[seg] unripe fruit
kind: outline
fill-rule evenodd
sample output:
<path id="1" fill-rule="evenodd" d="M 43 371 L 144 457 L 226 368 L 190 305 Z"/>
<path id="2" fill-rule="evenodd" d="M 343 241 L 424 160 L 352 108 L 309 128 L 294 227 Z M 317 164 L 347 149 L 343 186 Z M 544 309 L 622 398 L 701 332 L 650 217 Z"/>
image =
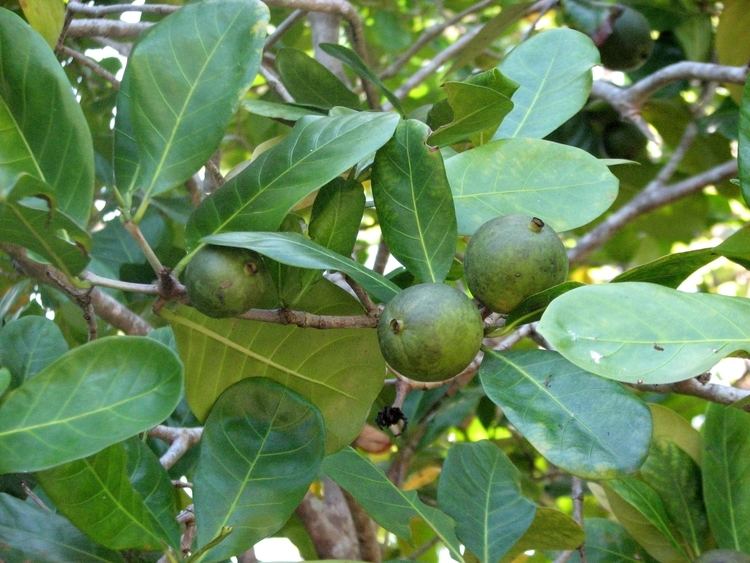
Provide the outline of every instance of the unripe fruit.
<path id="1" fill-rule="evenodd" d="M 619 6 L 621 11 L 612 24 L 612 32 L 599 46 L 601 62 L 605 67 L 613 70 L 632 71 L 643 65 L 650 56 L 653 49 L 653 40 L 650 34 L 650 27 L 648 21 L 640 12 L 624 6 Z"/>
<path id="2" fill-rule="evenodd" d="M 648 140 L 638 127 L 632 123 L 626 122 L 613 122 L 606 126 L 603 133 L 603 144 L 608 156 L 612 158 L 620 158 L 632 160 L 636 160 L 640 158 L 644 155 Z"/>
<path id="3" fill-rule="evenodd" d="M 508 313 L 527 297 L 564 281 L 567 275 L 568 263 L 565 248 L 556 233 L 540 219 L 522 215 L 508 215 L 495 218 L 485 223 L 475 232 L 466 249 L 464 260 L 464 268 L 467 284 L 473 295 L 493 312 Z"/>
<path id="4" fill-rule="evenodd" d="M 266 307 L 275 305 L 276 293 L 273 281 L 259 254 L 249 250 L 238 248 L 218 246 L 206 246 L 197 252 L 186 268 L 184 278 L 186 289 L 192 305 L 203 314 L 217 318 L 234 316 L 255 307 Z"/>
<path id="5" fill-rule="evenodd" d="M 457 375 L 473 360 L 480 348 L 483 336 L 483 323 L 477 307 L 467 296 L 449 285 L 428 283 L 410 287 L 401 292 L 386 305 L 381 315 L 378 326 L 378 337 L 381 350 L 388 364 L 400 374 L 418 381 L 440 381 Z"/>

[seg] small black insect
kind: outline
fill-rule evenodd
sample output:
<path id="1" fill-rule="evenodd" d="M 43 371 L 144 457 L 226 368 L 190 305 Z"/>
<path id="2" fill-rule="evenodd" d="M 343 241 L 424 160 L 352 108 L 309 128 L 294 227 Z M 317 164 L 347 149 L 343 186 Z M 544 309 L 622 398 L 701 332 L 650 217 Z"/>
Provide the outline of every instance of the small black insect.
<path id="1" fill-rule="evenodd" d="M 375 421 L 380 429 L 384 429 L 387 427 L 397 424 L 403 420 L 403 426 L 399 435 L 403 434 L 406 430 L 408 422 L 407 418 L 399 407 L 386 406 L 378 412 Z"/>

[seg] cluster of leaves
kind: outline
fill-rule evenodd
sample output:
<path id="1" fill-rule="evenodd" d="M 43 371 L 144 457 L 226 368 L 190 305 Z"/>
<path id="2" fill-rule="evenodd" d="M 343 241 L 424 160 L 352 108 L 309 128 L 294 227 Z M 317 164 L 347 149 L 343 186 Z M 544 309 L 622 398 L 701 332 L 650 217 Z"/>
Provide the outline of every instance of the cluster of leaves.
<path id="1" fill-rule="evenodd" d="M 134 46 L 117 93 L 96 76 L 61 66 L 44 39 L 12 11 L 0 9 L 0 241 L 4 245 L 0 313 L 0 556 L 5 560 L 197 560 L 223 561 L 271 535 L 300 536 L 295 508 L 324 476 L 346 490 L 381 527 L 399 538 L 386 546 L 391 558 L 437 558 L 433 538 L 457 560 L 498 561 L 585 545 L 589 559 L 689 561 L 715 546 L 750 553 L 750 416 L 742 409 L 671 397 L 662 406 L 622 384 L 667 384 L 695 377 L 732 353 L 750 350 L 750 306 L 745 298 L 678 292 L 675 288 L 693 272 L 721 255 L 745 267 L 750 261 L 750 233 L 745 226 L 713 248 L 670 254 L 674 242 L 688 242 L 743 205 L 729 183 L 636 221 L 594 256 L 589 266 L 616 262 L 627 270 L 608 284 L 565 283 L 528 299 L 509 314 L 497 337 L 535 320 L 550 350 L 525 341 L 514 351 L 497 351 L 489 338 L 477 379 L 459 389 L 412 390 L 401 407 L 410 421 L 397 453 L 371 456 L 348 446 L 381 407 L 394 401 L 373 329 L 322 330 L 236 318 L 213 319 L 174 299 L 154 314 L 151 297 L 121 291 L 133 286 L 110 284 L 109 297 L 160 326 L 145 336 L 124 336 L 101 321 L 94 341 L 77 305 L 56 289 L 13 274 L 10 255 L 42 263 L 72 287 L 86 288 L 86 274 L 132 284 L 153 282 L 144 248 L 178 275 L 204 244 L 245 248 L 263 254 L 275 278 L 280 307 L 339 317 L 364 314 L 364 305 L 322 274 L 336 270 L 356 281 L 376 302 L 386 303 L 408 285 L 421 282 L 461 284 L 460 249 L 481 223 L 502 214 L 536 215 L 571 240 L 642 186 L 660 169 L 660 159 L 616 168 L 601 135 L 618 118 L 589 97 L 599 54 L 589 36 L 563 26 L 536 33 L 489 65 L 485 48 L 518 42 L 524 6 L 504 5 L 452 64 L 457 79 L 438 86 L 436 77 L 403 103 L 393 92 L 405 78 L 401 73 L 384 84 L 355 51 L 333 43 L 320 46 L 353 75 L 371 83 L 395 111 L 367 111 L 351 87 L 298 47 L 309 47 L 309 30 L 291 31 L 275 51 L 275 69 L 294 103 L 284 103 L 257 77 L 269 18 L 281 21 L 258 0 L 206 0 L 184 6 L 154 25 Z M 652 60 L 632 81 L 678 59 L 706 60 L 706 33 L 728 62 L 736 3 L 727 5 L 719 35 L 698 3 L 634 3 L 661 33 Z M 731 158 L 730 141 L 743 138 L 732 124 L 740 110 L 730 94 L 718 93 L 695 143 L 676 171 L 685 178 Z M 686 83 L 649 101 L 643 113 L 672 151 L 693 114 L 684 99 L 697 92 Z M 414 38 L 410 20 L 379 6 L 363 7 L 375 59 L 384 59 Z M 204 425 L 201 443 L 170 468 L 158 463 L 163 447 L 144 433 L 163 422 L 176 427 Z M 218 151 L 228 180 L 193 205 L 186 183 Z M 365 266 L 367 239 L 376 224 L 400 268 L 385 275 Z M 191 501 L 171 483 L 185 476 L 191 485 L 197 534 L 183 552 L 176 514 Z M 564 501 L 572 475 L 590 482 L 584 523 L 571 519 Z M 563 2 L 560 17 L 580 13 L 581 3 Z M 702 435 L 685 417 L 705 413 Z M 578 283 L 591 281 L 586 267 L 573 273 Z M 409 466 L 386 474 L 380 465 Z M 443 39 L 424 50 L 428 60 Z M 147 242 L 129 238 L 135 228 Z"/>

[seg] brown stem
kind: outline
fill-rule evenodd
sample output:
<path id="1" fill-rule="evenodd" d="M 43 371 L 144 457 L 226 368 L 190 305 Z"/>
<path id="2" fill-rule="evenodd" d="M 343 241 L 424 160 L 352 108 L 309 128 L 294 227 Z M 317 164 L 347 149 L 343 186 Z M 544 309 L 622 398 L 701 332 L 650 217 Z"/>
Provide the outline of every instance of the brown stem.
<path id="1" fill-rule="evenodd" d="M 160 425 L 155 427 L 148 432 L 149 436 L 168 442 L 170 444 L 168 450 L 160 457 L 160 463 L 165 469 L 169 469 L 179 461 L 191 447 L 200 441 L 203 431 L 202 427 L 179 428 Z"/>
<path id="2" fill-rule="evenodd" d="M 342 489 L 343 494 L 350 511 L 359 543 L 360 552 L 362 560 L 378 563 L 382 562 L 382 553 L 380 545 L 377 540 L 377 528 L 373 521 L 366 512 L 348 492 Z"/>
<path id="3" fill-rule="evenodd" d="M 119 90 L 120 86 L 119 80 L 111 73 L 99 65 L 94 60 L 75 50 L 64 45 L 61 45 L 58 51 L 61 54 L 72 58 L 82 65 L 90 69 L 95 73 L 111 83 L 115 90 Z"/>
<path id="4" fill-rule="evenodd" d="M 353 328 L 375 328 L 378 322 L 378 318 L 366 315 L 350 316 L 337 316 L 319 315 L 306 312 L 286 309 L 252 309 L 238 316 L 243 319 L 284 324 L 290 324 L 305 328 L 328 329 Z"/>

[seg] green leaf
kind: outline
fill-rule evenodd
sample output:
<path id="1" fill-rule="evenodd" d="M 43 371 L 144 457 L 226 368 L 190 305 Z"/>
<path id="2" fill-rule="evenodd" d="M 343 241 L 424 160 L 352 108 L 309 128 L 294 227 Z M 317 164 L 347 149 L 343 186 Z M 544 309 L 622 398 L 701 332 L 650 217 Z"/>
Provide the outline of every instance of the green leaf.
<path id="1" fill-rule="evenodd" d="M 606 483 L 607 497 L 618 519 L 634 538 L 656 558 L 661 561 L 684 561 L 689 559 L 680 542 L 674 534 L 671 522 L 661 499 L 657 492 L 647 484 L 635 478 L 611 480 Z M 641 541 L 641 532 L 637 527 L 633 527 L 627 519 L 621 519 L 616 508 L 617 504 L 610 495 L 609 490 L 613 492 L 619 499 L 636 512 L 638 519 L 642 519 L 641 525 L 646 524 L 664 540 L 668 543 L 670 549 L 666 551 L 669 555 L 660 552 L 650 545 Z M 675 553 L 679 554 L 680 559 L 674 559 Z"/>
<path id="2" fill-rule="evenodd" d="M 404 491 L 395 486 L 377 466 L 349 446 L 336 454 L 327 456 L 323 462 L 323 472 L 349 492 L 376 522 L 386 529 L 407 540 L 411 537 L 410 523 L 413 518 L 418 517 L 431 527 L 456 560 L 464 562 L 459 550 L 459 542 L 455 536 L 453 520 L 441 511 L 425 504 L 418 497 L 416 491 Z"/>
<path id="3" fill-rule="evenodd" d="M 708 517 L 713 534 L 719 547 L 750 553 L 750 484 L 748 477 L 750 473 L 750 414 L 740 410 L 716 404 L 709 404 L 704 425 L 703 474 L 703 487 Z"/>
<path id="4" fill-rule="evenodd" d="M 482 561 L 498 561 L 526 531 L 533 521 L 537 506 L 522 495 L 520 485 L 520 472 L 500 449 L 488 440 L 474 443 L 458 443 L 451 446 L 441 472 L 438 491 L 438 505 L 456 521 L 456 532 L 460 541 Z"/>
<path id="5" fill-rule="evenodd" d="M 170 415 L 180 398 L 182 390 L 182 366 L 174 353 L 154 340 L 143 337 L 109 337 L 99 339 L 74 349 L 59 358 L 34 377 L 7 395 L 0 409 L 0 473 L 40 470 L 89 455 L 105 447 L 143 431 L 159 423 Z"/>
<path id="6" fill-rule="evenodd" d="M 485 222 L 499 215 L 520 213 L 539 217 L 559 232 L 585 225 L 606 211 L 617 196 L 618 180 L 603 163 L 581 149 L 538 139 L 509 139 L 489 143 L 449 158 L 445 164 L 447 174 L 453 193 L 458 221 L 459 234 L 471 234 Z"/>
<path id="7" fill-rule="evenodd" d="M 358 182 L 336 178 L 322 188 L 316 197 L 312 209 L 308 233 L 312 241 L 343 256 L 350 256 L 358 236 L 366 201 L 362 185 Z"/>
<path id="8" fill-rule="evenodd" d="M 22 0 L 19 3 L 29 24 L 44 38 L 49 46 L 54 49 L 57 43 L 63 24 L 65 17 L 65 4 L 63 0 Z"/>
<path id="9" fill-rule="evenodd" d="M 584 545 L 587 563 L 615 563 L 630 562 L 637 563 L 651 560 L 644 550 L 633 539 L 619 523 L 603 518 L 585 518 L 584 527 L 586 540 Z"/>
<path id="10" fill-rule="evenodd" d="M 477 144 L 481 144 L 492 136 L 503 119 L 513 108 L 511 97 L 519 85 L 507 78 L 498 69 L 492 69 L 471 77 L 463 82 L 448 82 L 442 85 L 453 114 L 451 122 L 442 126 L 429 136 L 428 143 L 434 146 L 448 145 L 467 139 L 475 133 L 481 134 Z"/>
<path id="11" fill-rule="evenodd" d="M 745 84 L 740 105 L 740 110 L 738 136 L 738 156 L 739 176 L 741 192 L 746 203 L 750 203 L 750 80 Z"/>
<path id="12" fill-rule="evenodd" d="M 7 367 L 12 377 L 11 386 L 15 388 L 32 377 L 62 355 L 68 351 L 68 346 L 58 326 L 52 321 L 40 316 L 29 316 L 21 318 L 9 323 L 0 329 L 0 366 Z"/>
<path id="13" fill-rule="evenodd" d="M 118 97 L 115 136 L 133 136 L 129 141 L 137 146 L 137 176 L 133 182 L 134 164 L 124 162 L 122 157 L 132 161 L 132 151 L 115 142 L 115 168 L 118 187 L 124 191 L 137 188 L 147 197 L 162 193 L 185 181 L 210 157 L 223 137 L 224 131 L 242 96 L 253 80 L 258 70 L 268 16 L 268 8 L 258 0 L 207 0 L 199 3 L 187 5 L 162 20 L 137 43 L 129 59 L 124 79 L 126 83 L 124 94 Z M 122 120 L 131 120 L 123 125 Z"/>
<path id="14" fill-rule="evenodd" d="M 26 198 L 13 202 L 0 200 L 0 241 L 20 245 L 40 255 L 70 277 L 83 269 L 89 261 L 87 250 L 91 247 L 90 235 L 67 215 L 52 206 L 49 201 L 41 198 Z M 22 180 L 37 183 L 29 175 Z M 18 183 L 18 189 L 23 189 Z"/>
<path id="15" fill-rule="evenodd" d="M 54 54 L 43 38 L 17 16 L 6 9 L 0 9 L 0 164 L 0 202 L 19 176 L 24 173 L 49 186 L 57 208 L 68 216 L 80 227 L 86 227 L 93 199 L 94 181 L 94 162 L 91 136 L 83 113 L 75 98 L 69 82 Z M 4 215 L 0 220 L 0 226 L 10 219 Z"/>
<path id="16" fill-rule="evenodd" d="M 599 52 L 589 37 L 579 32 L 564 27 L 542 32 L 517 46 L 501 63 L 498 68 L 506 76 L 520 85 L 512 98 L 514 107 L 501 124 L 494 138 L 524 137 L 541 138 L 546 136 L 578 112 L 587 101 L 592 85 L 591 68 L 599 63 Z"/>
<path id="17" fill-rule="evenodd" d="M 277 51 L 276 56 L 276 67 L 282 82 L 297 103 L 310 105 L 327 109 L 336 106 L 342 106 L 357 109 L 360 105 L 358 96 L 350 90 L 332 73 L 322 64 L 298 49 L 284 48 Z"/>
<path id="18" fill-rule="evenodd" d="M 246 377 L 268 377 L 297 392 L 320 409 L 326 422 L 327 451 L 334 451 L 351 442 L 358 434 L 381 387 L 385 373 L 384 361 L 380 354 L 375 331 L 368 329 L 339 329 L 321 330 L 239 319 L 209 319 L 191 308 L 179 307 L 173 312 L 165 308 L 161 313 L 172 325 L 180 352 L 186 367 L 186 397 L 193 412 L 201 419 L 205 419 L 214 402 L 224 389 Z M 314 313 L 335 314 L 350 314 L 361 311 L 361 307 L 346 292 L 324 280 L 313 287 L 297 306 Z"/>
<path id="19" fill-rule="evenodd" d="M 583 371 L 554 352 L 537 350 L 500 353 L 487 350 L 479 372 L 481 381 L 488 397 L 501 407 L 506 417 L 543 456 L 570 473 L 592 479 L 607 479 L 636 471 L 647 457 L 651 434 L 651 417 L 647 406 L 634 395 L 620 385 Z"/>
<path id="20" fill-rule="evenodd" d="M 670 408 L 654 403 L 648 403 L 651 411 L 653 424 L 652 441 L 657 442 L 669 441 L 675 444 L 691 457 L 694 462 L 700 466 L 702 461 L 703 440 L 700 433 L 691 426 L 690 422 Z"/>
<path id="21" fill-rule="evenodd" d="M 572 550 L 584 543 L 584 531 L 573 519 L 556 509 L 539 506 L 530 527 L 513 547 L 510 553 L 503 558 L 503 562 L 513 561 L 519 555 L 525 551 L 532 550 Z"/>
<path id="22" fill-rule="evenodd" d="M 78 460 L 36 473 L 39 483 L 60 512 L 88 536 L 100 544 L 111 549 L 135 548 L 156 550 L 161 549 L 171 540 L 153 518 L 142 498 L 134 489 L 128 480 L 126 452 L 122 444 L 115 444 L 91 457 Z"/>
<path id="23" fill-rule="evenodd" d="M 265 378 L 249 378 L 241 381 L 226 389 L 216 402 L 207 420 L 201 442 L 200 455 L 194 479 L 196 520 L 200 523 L 197 540 L 199 547 L 207 544 L 226 526 L 232 526 L 232 533 L 209 552 L 209 559 L 216 562 L 241 553 L 248 547 L 282 528 L 304 496 L 311 482 L 316 478 L 324 454 L 325 432 L 322 416 L 316 408 L 301 396 L 276 382 Z"/>
<path id="24" fill-rule="evenodd" d="M 53 563 L 67 563 L 73 561 L 84 563 L 99 562 L 119 562 L 124 560 L 119 554 L 96 544 L 77 529 L 68 521 L 58 514 L 38 508 L 30 502 L 26 502 L 5 493 L 0 493 L 0 553 L 0 559 L 10 562 L 15 561 L 43 561 Z"/>
<path id="25" fill-rule="evenodd" d="M 263 230 L 276 230 L 295 203 L 353 166 L 383 145 L 392 135 L 399 120 L 396 114 L 357 112 L 334 117 L 304 117 L 299 120 L 290 134 L 281 142 L 261 155 L 236 176 L 203 201 L 190 218 L 187 227 L 186 235 L 189 247 L 194 248 L 201 237 L 228 231 Z"/>
<path id="26" fill-rule="evenodd" d="M 8 369 L 4 367 L 0 367 L 0 400 L 4 394 L 9 387 L 11 383 L 12 377 L 11 373 Z"/>
<path id="27" fill-rule="evenodd" d="M 703 500 L 700 469 L 690 456 L 674 443 L 668 440 L 653 440 L 648 458 L 641 468 L 641 478 L 658 493 L 675 528 L 681 535 L 686 545 L 692 549 L 692 555 L 695 557 L 702 552 L 708 538 L 708 523 Z"/>
<path id="28" fill-rule="evenodd" d="M 378 88 L 400 114 L 405 115 L 399 99 L 385 85 L 378 77 L 365 63 L 356 52 L 342 45 L 330 43 L 322 43 L 318 45 L 325 53 L 341 61 L 348 66 L 359 76 L 364 80 L 368 80 Z"/>
<path id="29" fill-rule="evenodd" d="M 128 480 L 141 498 L 159 530 L 159 536 L 166 539 L 171 546 L 179 546 L 181 532 L 176 517 L 178 512 L 176 490 L 166 470 L 161 464 L 154 453 L 143 440 L 138 437 L 134 437 L 122 442 L 127 458 L 127 472 Z"/>
<path id="30" fill-rule="evenodd" d="M 750 13 L 744 0 L 729 0 L 724 5 L 716 31 L 715 40 L 715 48 L 719 63 L 723 65 L 744 65 L 750 57 L 750 46 L 744 39 L 744 34 L 750 24 Z M 727 84 L 727 87 L 736 103 L 740 104 L 743 88 L 739 85 Z"/>
<path id="31" fill-rule="evenodd" d="M 539 332 L 567 359 L 586 370 L 611 379 L 634 383 L 668 383 L 688 379 L 708 370 L 722 358 L 739 350 L 750 350 L 750 303 L 747 299 L 707 294 L 688 294 L 658 285 L 638 282 L 619 283 L 577 288 L 557 298 L 546 310 L 538 327 Z"/>
<path id="32" fill-rule="evenodd" d="M 571 281 L 562 283 L 532 295 L 525 299 L 508 314 L 505 324 L 503 328 L 503 332 L 507 332 L 512 326 L 533 322 L 539 320 L 547 306 L 558 296 L 584 284 Z"/>
<path id="33" fill-rule="evenodd" d="M 253 99 L 246 99 L 241 102 L 241 107 L 252 114 L 275 119 L 279 119 L 287 121 L 296 121 L 308 115 L 323 115 L 322 110 L 313 109 L 302 105 L 271 102 L 263 100 Z"/>
<path id="34" fill-rule="evenodd" d="M 399 124 L 393 138 L 376 153 L 372 176 L 372 190 L 382 231 L 391 253 L 421 281 L 438 283 L 444 280 L 451 266 L 456 246 L 456 216 L 441 153 L 429 148 L 426 143 L 430 128 L 421 122 L 407 119 Z"/>
<path id="35" fill-rule="evenodd" d="M 341 271 L 349 275 L 359 283 L 377 299 L 386 302 L 400 292 L 400 288 L 383 276 L 349 258 L 336 253 L 296 233 L 250 232 L 230 232 L 204 238 L 202 242 L 209 244 L 245 248 L 249 249 L 269 257 L 279 262 L 292 266 L 322 270 L 328 269 Z"/>

